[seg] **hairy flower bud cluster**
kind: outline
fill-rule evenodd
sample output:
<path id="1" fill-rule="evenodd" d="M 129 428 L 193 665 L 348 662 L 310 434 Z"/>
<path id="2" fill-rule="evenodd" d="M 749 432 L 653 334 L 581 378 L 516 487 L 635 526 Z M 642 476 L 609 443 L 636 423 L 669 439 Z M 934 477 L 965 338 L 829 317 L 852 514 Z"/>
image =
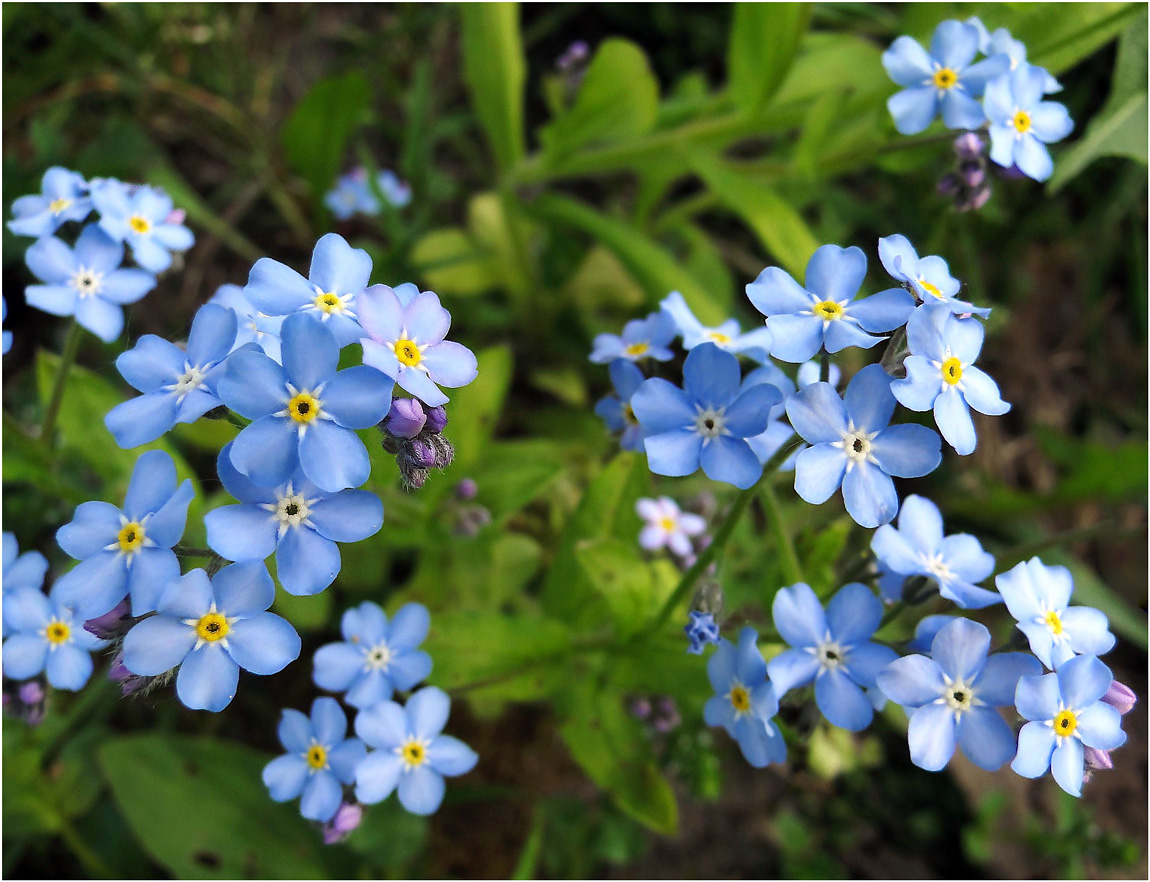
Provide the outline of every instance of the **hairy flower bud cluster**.
<path id="1" fill-rule="evenodd" d="M 975 211 L 983 207 L 990 198 L 991 190 L 988 178 L 988 161 L 984 152 L 985 142 L 974 132 L 965 132 L 956 138 L 953 145 L 957 164 L 955 170 L 945 175 L 940 181 L 938 187 L 939 194 L 953 199 L 956 212 Z"/>
<path id="2" fill-rule="evenodd" d="M 454 449 L 450 442 L 442 433 L 448 421 L 444 405 L 431 407 L 414 398 L 394 397 L 388 415 L 377 427 L 381 433 L 383 450 L 395 456 L 404 485 L 409 489 L 417 489 L 423 486 L 431 469 L 444 469 L 453 461 Z"/>

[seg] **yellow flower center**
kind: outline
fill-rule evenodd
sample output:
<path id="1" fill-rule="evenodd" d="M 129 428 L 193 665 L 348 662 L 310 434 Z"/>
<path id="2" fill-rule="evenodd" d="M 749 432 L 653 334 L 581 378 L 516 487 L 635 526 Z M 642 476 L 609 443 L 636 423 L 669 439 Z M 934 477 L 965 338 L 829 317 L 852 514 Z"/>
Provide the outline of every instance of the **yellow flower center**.
<path id="1" fill-rule="evenodd" d="M 228 634 L 230 627 L 225 616 L 217 612 L 209 612 L 201 617 L 196 624 L 196 631 L 199 638 L 209 642 L 215 642 L 224 638 Z"/>
<path id="2" fill-rule="evenodd" d="M 1051 610 L 1044 615 L 1044 620 L 1054 636 L 1060 636 L 1063 632 L 1063 626 L 1060 617 L 1056 611 Z"/>
<path id="3" fill-rule="evenodd" d="M 729 335 L 716 331 L 711 331 L 708 335 L 712 341 L 721 346 L 729 345 L 732 339 Z"/>
<path id="4" fill-rule="evenodd" d="M 920 286 L 928 293 L 939 300 L 944 299 L 944 296 L 939 289 L 939 288 L 928 282 L 923 279 L 918 279 Z"/>
<path id="5" fill-rule="evenodd" d="M 318 744 L 313 744 L 309 749 L 306 756 L 307 763 L 312 769 L 319 770 L 324 768 L 327 764 L 327 752 L 324 747 Z"/>
<path id="6" fill-rule="evenodd" d="M 1077 722 L 1075 713 L 1070 710 L 1063 710 L 1052 719 L 1052 723 L 1056 736 L 1069 737 L 1073 735 L 1077 727 Z"/>
<path id="7" fill-rule="evenodd" d="M 49 205 L 49 210 L 54 214 L 58 215 L 69 207 L 72 203 L 71 199 L 61 197 L 53 200 Z"/>
<path id="8" fill-rule="evenodd" d="M 411 740 L 403 745 L 401 752 L 403 758 L 410 766 L 417 766 L 423 763 L 426 758 L 426 751 L 424 746 L 416 740 Z"/>
<path id="9" fill-rule="evenodd" d="M 742 686 L 734 686 L 729 693 L 728 697 L 732 705 L 738 713 L 742 713 L 747 712 L 750 708 L 750 697 L 748 691 Z"/>
<path id="10" fill-rule="evenodd" d="M 288 403 L 288 412 L 291 418 L 300 423 L 308 424 L 319 416 L 320 412 L 319 401 L 314 396 L 307 392 L 299 392 Z"/>
<path id="11" fill-rule="evenodd" d="M 933 75 L 933 82 L 936 88 L 943 90 L 951 89 L 958 81 L 958 74 L 952 69 L 944 67 L 937 70 Z"/>
<path id="12" fill-rule="evenodd" d="M 813 313 L 825 321 L 837 320 L 841 318 L 844 311 L 841 305 L 833 301 L 826 300 L 818 303 L 813 307 Z"/>
<path id="13" fill-rule="evenodd" d="M 422 359 L 420 348 L 413 339 L 398 339 L 394 345 L 394 350 L 397 358 L 401 364 L 411 367 L 415 367 L 419 365 Z"/>
<path id="14" fill-rule="evenodd" d="M 118 543 L 122 552 L 127 553 L 133 552 L 143 544 L 145 539 L 145 531 L 141 524 L 134 522 L 130 522 L 122 527 L 118 534 Z"/>
<path id="15" fill-rule="evenodd" d="M 52 620 L 46 628 L 46 637 L 51 644 L 58 645 L 65 643 L 70 638 L 70 627 L 64 622 L 57 620 Z"/>
<path id="16" fill-rule="evenodd" d="M 648 351 L 649 347 L 648 343 L 634 343 L 625 347 L 624 353 L 634 359 L 643 355 Z"/>
<path id="17" fill-rule="evenodd" d="M 676 528 L 676 524 L 673 518 L 665 517 L 660 520 L 660 527 L 666 532 L 673 532 Z"/>
<path id="18" fill-rule="evenodd" d="M 942 379 L 949 385 L 955 385 L 960 382 L 963 374 L 962 363 L 958 358 L 952 356 L 943 362 L 941 368 Z"/>
<path id="19" fill-rule="evenodd" d="M 1019 110 L 1014 114 L 1012 122 L 1017 131 L 1022 135 L 1031 129 L 1032 123 L 1031 115 L 1025 111 Z"/>
<path id="20" fill-rule="evenodd" d="M 136 232 L 140 234 L 145 234 L 149 232 L 151 228 L 151 223 L 146 219 L 138 215 L 130 217 L 127 224 Z"/>
<path id="21" fill-rule="evenodd" d="M 330 292 L 318 294 L 313 302 L 315 307 L 326 314 L 342 313 L 344 308 L 343 303 L 339 296 Z"/>

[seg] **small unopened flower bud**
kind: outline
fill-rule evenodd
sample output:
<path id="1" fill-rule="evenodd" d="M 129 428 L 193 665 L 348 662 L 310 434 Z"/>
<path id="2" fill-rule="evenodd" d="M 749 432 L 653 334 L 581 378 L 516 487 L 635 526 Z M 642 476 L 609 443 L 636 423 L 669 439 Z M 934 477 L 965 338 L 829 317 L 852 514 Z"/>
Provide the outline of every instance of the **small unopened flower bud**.
<path id="1" fill-rule="evenodd" d="M 1084 754 L 1087 770 L 1109 770 L 1113 768 L 1113 761 L 1108 750 L 1103 750 L 1090 747 L 1085 747 Z"/>
<path id="2" fill-rule="evenodd" d="M 693 610 L 689 614 L 689 623 L 684 627 L 684 631 L 689 641 L 687 652 L 696 655 L 701 655 L 708 644 L 718 644 L 720 637 L 720 627 L 715 621 L 712 613 Z"/>
<path id="3" fill-rule="evenodd" d="M 589 53 L 589 46 L 585 41 L 577 40 L 570 44 L 567 50 L 557 59 L 556 66 L 561 71 L 567 71 L 573 67 L 586 59 Z"/>
<path id="4" fill-rule="evenodd" d="M 18 692 L 18 697 L 24 704 L 29 706 L 39 704 L 45 698 L 45 693 L 41 684 L 35 680 L 31 680 L 20 685 Z"/>
<path id="5" fill-rule="evenodd" d="M 984 146 L 982 139 L 974 132 L 966 132 L 957 137 L 953 144 L 954 151 L 957 157 L 961 160 L 977 159 L 981 154 Z"/>
<path id="6" fill-rule="evenodd" d="M 458 500 L 463 501 L 469 501 L 475 498 L 478 492 L 478 485 L 472 478 L 465 478 L 458 483 L 455 488 L 455 495 Z"/>
<path id="7" fill-rule="evenodd" d="M 985 184 L 973 192 L 966 198 L 958 201 L 956 205 L 956 210 L 961 211 L 976 211 L 983 207 L 989 199 L 991 195 L 990 187 Z"/>
<path id="8" fill-rule="evenodd" d="M 436 466 L 436 452 L 432 444 L 427 441 L 420 439 L 414 439 L 409 446 L 410 456 L 414 464 L 422 468 L 428 469 Z"/>
<path id="9" fill-rule="evenodd" d="M 980 162 L 969 162 L 962 165 L 959 173 L 962 180 L 965 185 L 970 188 L 977 188 L 984 182 L 986 175 L 984 168 Z"/>
<path id="10" fill-rule="evenodd" d="M 453 530 L 456 535 L 468 538 L 475 538 L 484 527 L 490 524 L 492 519 L 489 511 L 481 506 L 469 506 L 461 509 L 457 517 Z"/>
<path id="11" fill-rule="evenodd" d="M 658 732 L 666 734 L 681 724 L 681 718 L 674 700 L 668 696 L 663 696 L 657 700 L 651 726 Z"/>
<path id="12" fill-rule="evenodd" d="M 165 223 L 170 224 L 183 224 L 186 218 L 186 211 L 183 209 L 175 208 L 166 216 Z"/>
<path id="13" fill-rule="evenodd" d="M 637 697 L 630 702 L 629 711 L 632 716 L 640 720 L 645 720 L 650 717 L 652 710 L 652 706 L 650 700 L 644 697 Z"/>
<path id="14" fill-rule="evenodd" d="M 362 806 L 356 803 L 342 803 L 333 818 L 324 825 L 323 832 L 324 843 L 329 845 L 338 843 L 344 839 L 362 823 L 364 811 Z"/>
<path id="15" fill-rule="evenodd" d="M 123 600 L 110 611 L 98 617 L 88 620 L 84 624 L 84 629 L 98 638 L 104 640 L 112 640 L 122 635 L 128 628 L 130 621 L 130 606 L 127 600 Z"/>
<path id="16" fill-rule="evenodd" d="M 432 432 L 437 434 L 442 433 L 448 422 L 446 410 L 442 404 L 431 408 L 426 408 L 426 424 L 428 429 Z"/>
<path id="17" fill-rule="evenodd" d="M 1106 693 L 1101 700 L 1117 709 L 1120 715 L 1124 715 L 1132 709 L 1137 701 L 1137 696 L 1129 687 L 1115 679 Z"/>
<path id="18" fill-rule="evenodd" d="M 939 195 L 950 197 L 956 196 L 962 190 L 962 181 L 956 174 L 946 174 L 939 182 L 936 189 Z"/>
<path id="19" fill-rule="evenodd" d="M 417 399 L 411 398 L 397 397 L 392 400 L 391 408 L 384 422 L 384 429 L 390 434 L 398 438 L 411 439 L 420 434 L 426 424 L 426 416 L 423 406 Z"/>

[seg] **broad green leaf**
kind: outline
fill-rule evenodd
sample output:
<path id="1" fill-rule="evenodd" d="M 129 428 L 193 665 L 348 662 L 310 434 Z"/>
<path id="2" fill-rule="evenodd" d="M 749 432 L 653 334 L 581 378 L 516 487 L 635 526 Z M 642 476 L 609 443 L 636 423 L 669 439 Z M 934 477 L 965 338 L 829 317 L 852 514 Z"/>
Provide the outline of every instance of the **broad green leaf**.
<path id="1" fill-rule="evenodd" d="M 658 113 L 659 95 L 658 84 L 642 49 L 630 41 L 609 37 L 601 43 L 587 69 L 572 107 L 540 131 L 539 137 L 549 158 L 557 159 L 585 146 L 623 141 L 644 134 L 653 128 Z"/>
<path id="2" fill-rule="evenodd" d="M 569 518 L 542 592 L 542 600 L 545 610 L 552 616 L 569 621 L 586 611 L 588 598 L 593 597 L 594 589 L 578 559 L 578 545 L 587 540 L 632 534 L 637 536 L 641 523 L 634 509 L 636 500 L 649 492 L 650 478 L 645 459 L 633 453 L 622 452 L 603 469 L 586 490 L 578 506 Z"/>
<path id="3" fill-rule="evenodd" d="M 642 627 L 647 619 L 658 607 L 650 566 L 639 556 L 637 543 L 619 538 L 607 537 L 580 542 L 576 547 L 575 556 L 594 588 L 606 602 L 620 634 L 628 634 Z"/>
<path id="4" fill-rule="evenodd" d="M 1143 3 L 1103 3 L 1019 4 L 1014 7 L 1020 14 L 1020 18 L 1010 28 L 1013 35 L 1027 45 L 1029 62 L 1046 68 L 1056 75 L 1070 68 L 1121 34 L 1146 7 Z"/>
<path id="5" fill-rule="evenodd" d="M 731 169 L 713 157 L 703 155 L 695 158 L 694 167 L 697 172 L 728 208 L 738 214 L 755 233 L 766 249 L 770 257 L 797 278 L 802 278 L 808 260 L 818 246 L 818 241 L 798 212 L 772 189 L 759 181 Z"/>
<path id="6" fill-rule="evenodd" d="M 448 408 L 449 422 L 445 432 L 455 447 L 456 453 L 452 468 L 454 474 L 464 477 L 468 468 L 482 461 L 486 446 L 493 432 L 509 388 L 512 374 L 512 358 L 510 348 L 501 344 L 477 352 L 478 372 L 476 379 L 469 385 L 452 391 Z"/>
<path id="7" fill-rule="evenodd" d="M 482 293 L 498 286 L 501 276 L 500 266 L 492 255 L 476 243 L 466 231 L 458 228 L 446 228 L 429 232 L 416 242 L 412 249 L 410 258 L 418 273 L 430 289 L 445 295 L 467 296 Z"/>
<path id="8" fill-rule="evenodd" d="M 551 220 L 581 229 L 602 245 L 609 247 L 646 290 L 652 308 L 671 291 L 679 290 L 702 322 L 714 326 L 728 317 L 704 284 L 695 278 L 658 244 L 630 225 L 602 214 L 582 202 L 556 194 L 543 194 L 530 204 L 529 210 Z"/>
<path id="9" fill-rule="evenodd" d="M 736 3 L 728 51 L 728 75 L 730 91 L 738 105 L 751 114 L 758 113 L 768 104 L 782 83 L 793 61 L 809 22 L 810 6 L 805 3 L 744 3 Z"/>
<path id="10" fill-rule="evenodd" d="M 477 502 L 487 507 L 493 518 L 497 522 L 522 508 L 545 491 L 563 469 L 562 453 L 553 442 L 542 440 L 522 440 L 518 441 L 493 442 L 469 476 L 476 480 L 479 488 Z"/>
<path id="11" fill-rule="evenodd" d="M 328 77 L 317 82 L 294 109 L 281 130 L 280 137 L 287 162 L 308 184 L 314 197 L 318 199 L 332 186 L 344 162 L 348 141 L 364 121 L 371 101 L 371 93 L 366 77 L 360 72 L 354 71 L 345 75 Z"/>
<path id="12" fill-rule="evenodd" d="M 165 733 L 128 736 L 105 744 L 99 752 L 101 768 L 118 804 L 144 851 L 176 877 L 198 879 L 275 878 L 325 878 L 320 835 L 299 814 L 297 804 L 271 802 L 261 779 L 262 768 L 272 757 L 238 744 L 204 737 L 192 737 Z"/>
<path id="13" fill-rule="evenodd" d="M 472 95 L 477 114 L 486 132 L 499 169 L 506 170 L 520 159 L 524 151 L 523 90 L 526 68 L 519 25 L 518 5 L 512 3 L 466 3 L 461 5 L 464 74 Z"/>

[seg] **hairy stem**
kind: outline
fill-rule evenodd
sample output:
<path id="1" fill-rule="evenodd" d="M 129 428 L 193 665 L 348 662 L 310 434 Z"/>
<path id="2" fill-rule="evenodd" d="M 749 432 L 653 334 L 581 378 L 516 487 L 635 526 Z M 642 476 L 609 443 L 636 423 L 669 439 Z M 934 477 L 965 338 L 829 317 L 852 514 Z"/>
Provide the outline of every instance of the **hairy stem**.
<path id="1" fill-rule="evenodd" d="M 68 375 L 72 366 L 76 359 L 83 332 L 74 316 L 68 330 L 61 359 L 43 421 L 40 436 L 41 444 L 51 447 Z"/>

